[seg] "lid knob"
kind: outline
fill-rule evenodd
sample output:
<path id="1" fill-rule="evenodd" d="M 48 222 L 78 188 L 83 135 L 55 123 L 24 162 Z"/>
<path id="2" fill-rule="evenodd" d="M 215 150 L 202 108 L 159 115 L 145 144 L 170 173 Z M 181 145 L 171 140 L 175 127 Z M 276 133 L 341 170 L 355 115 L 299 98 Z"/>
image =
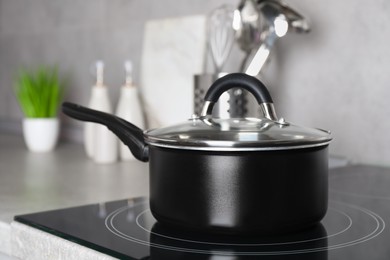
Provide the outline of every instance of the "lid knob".
<path id="1" fill-rule="evenodd" d="M 205 101 L 201 114 L 201 117 L 207 117 L 212 115 L 212 110 L 214 105 L 222 94 L 230 89 L 239 87 L 244 89 L 250 92 L 254 96 L 262 111 L 265 117 L 273 121 L 278 121 L 275 111 L 272 98 L 270 95 L 268 90 L 262 82 L 256 78 L 243 73 L 232 73 L 218 79 L 211 85 L 206 94 L 204 99 Z"/>

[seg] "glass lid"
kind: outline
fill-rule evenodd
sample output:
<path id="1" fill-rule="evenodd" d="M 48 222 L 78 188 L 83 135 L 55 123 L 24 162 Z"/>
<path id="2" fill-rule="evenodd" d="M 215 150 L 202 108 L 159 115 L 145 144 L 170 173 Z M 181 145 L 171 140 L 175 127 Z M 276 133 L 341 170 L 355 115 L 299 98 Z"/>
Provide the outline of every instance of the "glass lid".
<path id="1" fill-rule="evenodd" d="M 306 148 L 318 146 L 327 145 L 331 140 L 330 132 L 324 130 L 301 127 L 285 122 L 283 118 L 278 119 L 275 112 L 272 98 L 264 84 L 254 77 L 241 73 L 233 73 L 220 78 L 213 83 L 208 90 L 204 98 L 205 102 L 200 116 L 194 116 L 187 122 L 169 127 L 151 130 L 144 132 L 145 140 L 150 145 L 165 147 L 198 150 L 210 150 L 214 151 L 221 150 L 225 151 L 246 150 L 276 150 Z M 223 93 L 228 90 L 237 87 L 244 89 L 250 92 L 255 98 L 263 114 L 263 118 L 241 118 L 221 119 L 212 117 L 212 113 L 213 107 Z"/>
<path id="2" fill-rule="evenodd" d="M 168 127 L 150 130 L 145 132 L 145 141 L 151 145 L 166 147 L 199 150 L 267 150 L 288 149 L 326 145 L 331 141 L 331 137 L 328 131 L 297 126 L 286 122 L 282 120 L 275 121 L 265 118 L 240 118 L 224 119 L 195 117 L 184 123 L 175 125 Z"/>

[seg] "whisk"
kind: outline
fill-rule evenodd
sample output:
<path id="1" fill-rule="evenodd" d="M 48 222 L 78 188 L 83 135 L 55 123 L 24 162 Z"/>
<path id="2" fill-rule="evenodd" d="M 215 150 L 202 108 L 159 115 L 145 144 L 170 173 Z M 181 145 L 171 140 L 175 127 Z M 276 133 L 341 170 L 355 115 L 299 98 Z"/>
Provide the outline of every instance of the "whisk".
<path id="1" fill-rule="evenodd" d="M 229 5 L 222 5 L 211 12 L 208 18 L 208 40 L 212 58 L 215 68 L 215 72 L 216 74 L 220 73 L 231 51 L 234 41 L 234 35 L 235 33 L 232 26 L 233 20 L 234 8 Z"/>

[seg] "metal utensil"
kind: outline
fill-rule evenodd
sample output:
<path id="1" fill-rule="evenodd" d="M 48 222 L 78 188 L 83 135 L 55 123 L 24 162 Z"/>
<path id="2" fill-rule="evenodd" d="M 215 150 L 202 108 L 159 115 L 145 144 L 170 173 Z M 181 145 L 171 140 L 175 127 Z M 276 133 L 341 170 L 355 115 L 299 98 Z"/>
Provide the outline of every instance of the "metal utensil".
<path id="1" fill-rule="evenodd" d="M 262 35 L 262 42 L 249 65 L 245 71 L 246 74 L 253 76 L 258 75 L 268 58 L 271 50 L 277 38 L 280 38 L 286 35 L 290 28 L 296 32 L 301 33 L 306 33 L 310 31 L 309 26 L 305 18 L 286 4 L 278 0 L 265 0 L 267 1 L 260 0 L 258 7 L 265 20 L 268 27 Z"/>
<path id="2" fill-rule="evenodd" d="M 252 0 L 241 0 L 240 4 L 234 12 L 233 28 L 235 31 L 236 40 L 241 50 L 245 52 L 245 56 L 241 63 L 240 67 L 240 71 L 243 72 L 245 68 L 248 59 L 254 48 L 256 48 L 261 42 L 262 23 L 260 17 L 256 1 Z"/>
<path id="3" fill-rule="evenodd" d="M 274 3 L 275 8 L 279 9 L 281 13 L 282 13 L 286 16 L 287 20 L 289 23 L 289 27 L 295 31 L 295 32 L 302 33 L 307 33 L 311 30 L 307 21 L 304 17 L 281 0 L 267 0 L 267 2 Z M 261 4 L 262 0 L 260 0 L 258 4 Z"/>
<path id="4" fill-rule="evenodd" d="M 246 69 L 245 73 L 252 76 L 257 76 L 263 67 L 267 60 L 270 54 L 272 48 L 276 39 L 284 36 L 287 32 L 288 27 L 285 15 L 281 15 L 275 17 L 274 24 L 270 25 L 267 31 L 263 34 L 264 38 L 263 42 L 258 49 L 252 60 Z"/>
<path id="5" fill-rule="evenodd" d="M 212 58 L 215 66 L 216 74 L 220 73 L 229 55 L 233 45 L 234 39 L 234 31 L 232 27 L 233 19 L 234 8 L 229 5 L 223 5 L 216 9 L 211 12 L 208 18 L 208 33 L 209 45 L 211 52 Z"/>

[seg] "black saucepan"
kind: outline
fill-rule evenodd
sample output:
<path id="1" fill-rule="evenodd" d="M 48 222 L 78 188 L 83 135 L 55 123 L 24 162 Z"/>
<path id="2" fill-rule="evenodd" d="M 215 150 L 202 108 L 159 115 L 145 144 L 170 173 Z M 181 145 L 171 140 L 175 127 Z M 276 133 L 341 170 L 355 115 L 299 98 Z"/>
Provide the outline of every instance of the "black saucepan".
<path id="1" fill-rule="evenodd" d="M 289 232 L 307 227 L 319 222 L 324 216 L 327 210 L 328 190 L 328 146 L 332 138 L 328 131 L 297 126 L 277 118 L 271 97 L 265 86 L 256 78 L 240 73 L 234 73 L 221 78 L 214 82 L 206 94 L 204 107 L 200 116 L 194 116 L 184 123 L 172 126 L 144 131 L 124 120 L 115 116 L 70 103 L 64 103 L 62 107 L 64 113 L 76 119 L 104 124 L 119 137 L 130 149 L 136 158 L 145 162 L 149 161 L 150 173 L 150 206 L 153 216 L 161 223 L 173 227 L 209 233 L 250 234 L 271 234 Z M 244 88 L 254 95 L 264 115 L 262 118 L 239 118 L 221 119 L 211 117 L 213 106 L 223 92 L 236 87 Z"/>

